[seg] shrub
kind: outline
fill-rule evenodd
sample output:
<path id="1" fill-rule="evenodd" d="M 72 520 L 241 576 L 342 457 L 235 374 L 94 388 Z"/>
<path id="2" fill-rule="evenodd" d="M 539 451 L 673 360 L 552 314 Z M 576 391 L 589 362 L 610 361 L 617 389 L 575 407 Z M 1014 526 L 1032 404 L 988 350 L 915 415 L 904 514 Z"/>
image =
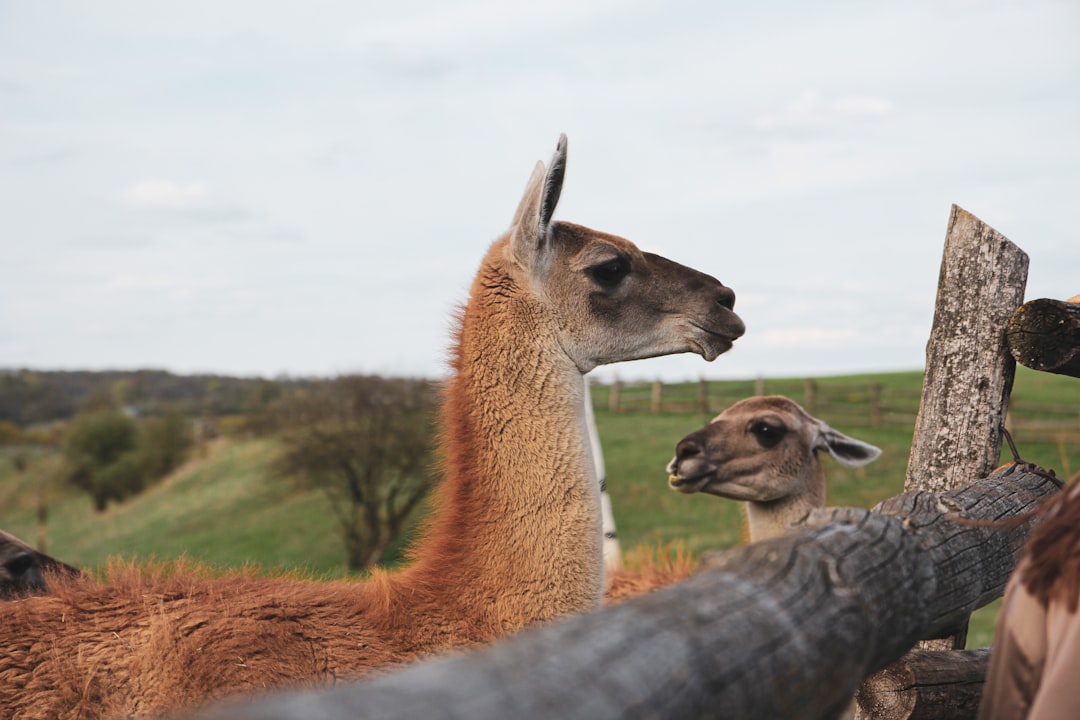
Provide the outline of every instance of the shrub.
<path id="1" fill-rule="evenodd" d="M 193 443 L 191 424 L 179 412 L 169 411 L 160 416 L 147 419 L 141 424 L 139 436 L 139 449 L 144 471 L 148 479 L 155 480 L 163 477 L 179 466 L 186 458 Z"/>
<path id="2" fill-rule="evenodd" d="M 102 512 L 110 501 L 121 501 L 140 492 L 151 483 L 163 477 L 182 463 L 192 444 L 190 426 L 180 414 L 172 411 L 139 423 L 113 408 L 101 408 L 76 417 L 69 429 L 64 448 L 68 481 L 91 495 L 96 509 Z"/>
<path id="3" fill-rule="evenodd" d="M 125 459 L 125 467 L 113 470 L 109 469 L 127 455 L 133 455 L 137 445 L 137 430 L 135 421 L 118 411 L 110 408 L 102 408 L 76 417 L 69 428 L 64 446 L 64 451 L 69 482 L 90 494 L 98 511 L 104 510 L 109 500 L 119 500 L 126 496 L 120 493 L 120 486 L 134 484 L 130 477 L 134 469 L 135 458 Z"/>

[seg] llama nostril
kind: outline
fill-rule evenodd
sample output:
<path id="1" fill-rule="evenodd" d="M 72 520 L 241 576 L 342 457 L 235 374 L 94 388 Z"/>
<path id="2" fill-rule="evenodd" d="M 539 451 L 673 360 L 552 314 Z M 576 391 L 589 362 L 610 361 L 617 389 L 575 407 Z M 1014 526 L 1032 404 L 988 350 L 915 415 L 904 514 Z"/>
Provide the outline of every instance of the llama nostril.
<path id="1" fill-rule="evenodd" d="M 735 299 L 735 292 L 730 288 L 725 286 L 721 286 L 717 295 L 716 302 L 729 310 L 733 310 Z"/>
<path id="2" fill-rule="evenodd" d="M 680 462 L 700 454 L 702 450 L 701 446 L 696 438 L 685 438 L 677 444 L 676 453 L 676 463 Z"/>

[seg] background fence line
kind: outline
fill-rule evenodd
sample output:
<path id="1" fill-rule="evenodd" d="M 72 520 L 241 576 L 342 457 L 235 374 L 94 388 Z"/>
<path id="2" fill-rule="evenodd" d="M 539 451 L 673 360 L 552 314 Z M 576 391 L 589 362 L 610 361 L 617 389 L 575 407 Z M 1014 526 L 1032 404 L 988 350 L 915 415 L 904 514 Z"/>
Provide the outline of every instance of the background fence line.
<path id="1" fill-rule="evenodd" d="M 788 396 L 800 403 L 809 413 L 821 417 L 834 426 L 866 427 L 913 428 L 920 401 L 920 391 L 889 388 L 877 382 L 854 384 L 823 384 L 812 378 L 770 380 L 758 379 L 741 381 L 707 381 L 667 384 L 660 381 L 624 381 L 617 379 L 610 383 L 593 383 L 593 394 L 597 409 L 615 413 L 685 414 L 714 416 L 738 400 L 754 395 L 777 394 Z M 1080 407 L 1074 404 L 1051 404 L 1027 402 L 1013 398 L 1005 424 L 1010 431 L 1047 434 L 1070 439 L 1080 439 Z"/>

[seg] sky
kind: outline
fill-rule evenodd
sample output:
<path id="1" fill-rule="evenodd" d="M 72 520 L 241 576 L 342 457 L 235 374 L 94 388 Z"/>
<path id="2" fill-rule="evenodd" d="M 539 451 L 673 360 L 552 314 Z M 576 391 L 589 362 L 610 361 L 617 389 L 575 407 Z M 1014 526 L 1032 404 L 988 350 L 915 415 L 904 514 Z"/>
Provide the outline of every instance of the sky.
<path id="1" fill-rule="evenodd" d="M 700 0 L 550 0 L 539 4 L 481 0 L 155 2 L 0 0 L 0 368 L 135 369 L 273 377 L 368 373 L 444 376 L 452 318 L 488 245 L 507 229 L 536 160 L 549 160 L 561 131 L 569 137 L 568 170 L 556 217 L 623 236 L 642 247 L 708 273 L 732 287 L 748 334 L 712 364 L 692 354 L 625 363 L 595 370 L 600 379 L 731 379 L 919 369 L 923 365 L 949 211 L 955 202 L 1025 249 L 1031 258 L 1027 298 L 1080 294 L 1080 233 L 1074 216 L 1080 189 L 1080 4 L 1073 0 L 912 0 L 902 3 Z"/>

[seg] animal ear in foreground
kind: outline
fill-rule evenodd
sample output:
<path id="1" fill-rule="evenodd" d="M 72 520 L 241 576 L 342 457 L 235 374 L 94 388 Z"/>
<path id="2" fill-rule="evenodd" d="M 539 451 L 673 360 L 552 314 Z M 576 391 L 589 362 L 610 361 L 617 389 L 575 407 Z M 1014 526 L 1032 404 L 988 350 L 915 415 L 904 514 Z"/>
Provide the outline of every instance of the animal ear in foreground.
<path id="1" fill-rule="evenodd" d="M 52 576 L 65 577 L 73 577 L 81 574 L 79 570 L 50 556 L 36 550 L 15 536 L 0 530 L 0 601 L 25 594 L 40 594 L 48 591 L 48 581 Z"/>

